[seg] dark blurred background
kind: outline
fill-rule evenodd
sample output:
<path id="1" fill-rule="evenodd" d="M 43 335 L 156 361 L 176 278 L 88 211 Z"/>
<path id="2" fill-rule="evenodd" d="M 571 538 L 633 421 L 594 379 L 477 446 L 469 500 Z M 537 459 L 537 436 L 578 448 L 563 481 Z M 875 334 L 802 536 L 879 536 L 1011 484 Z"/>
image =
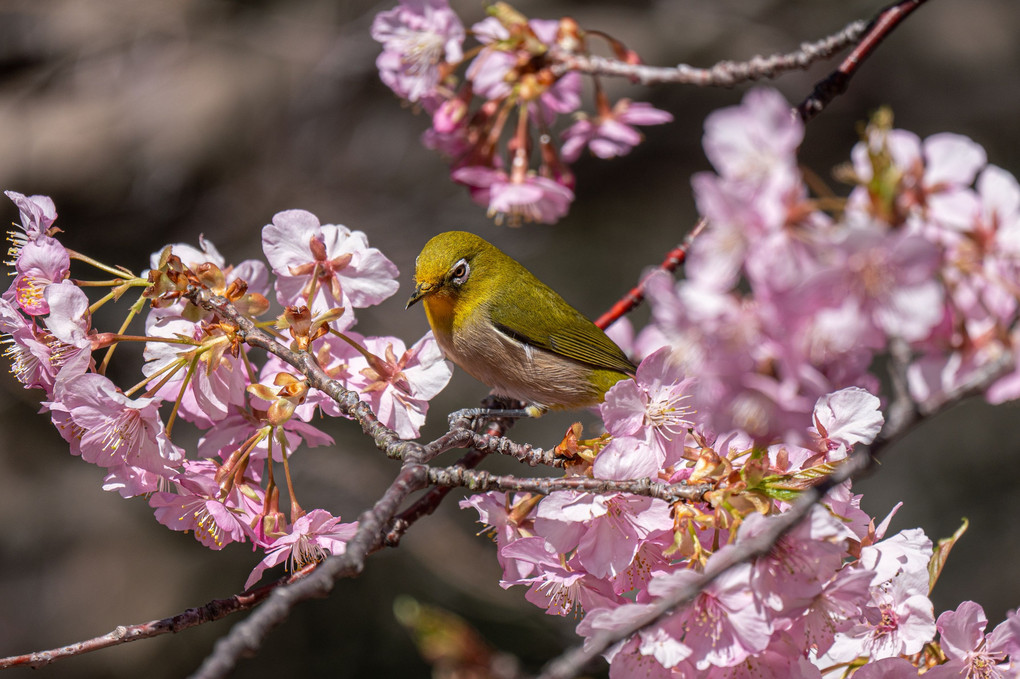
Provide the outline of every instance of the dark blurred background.
<path id="1" fill-rule="evenodd" d="M 591 316 L 599 314 L 680 239 L 695 219 L 688 178 L 708 166 L 699 144 L 703 119 L 713 108 L 738 103 L 744 89 L 642 88 L 613 81 L 610 92 L 652 102 L 677 117 L 672 125 L 646 128 L 648 143 L 614 162 L 587 158 L 577 163 L 578 199 L 569 216 L 556 226 L 497 227 L 446 176 L 445 162 L 417 142 L 428 119 L 403 107 L 379 81 L 373 64 L 379 48 L 368 35 L 372 17 L 392 4 L 327 0 L 0 0 L 0 188 L 54 197 L 65 243 L 109 263 L 144 269 L 150 253 L 166 243 L 210 238 L 230 262 L 260 256 L 259 231 L 278 210 L 299 207 L 362 231 L 401 268 L 402 291 L 376 309 L 360 313 L 359 331 L 417 339 L 428 327 L 421 310 L 403 311 L 414 257 L 428 237 L 453 227 L 476 231 L 507 250 Z M 102 470 L 73 459 L 30 393 L 4 374 L 0 397 L 0 656 L 50 648 L 108 632 L 118 625 L 156 619 L 238 592 L 259 556 L 236 544 L 217 554 L 156 523 L 144 499 L 127 501 L 101 490 Z M 401 594 L 458 611 L 494 643 L 535 668 L 571 642 L 576 621 L 551 618 L 524 601 L 521 587 L 503 592 L 492 543 L 476 535 L 475 512 L 460 512 L 452 496 L 436 515 L 416 524 L 398 549 L 376 554 L 358 580 L 340 582 L 330 598 L 301 605 L 254 659 L 242 662 L 236 677 L 278 677 L 319 672 L 331 677 L 428 676 L 429 671 L 392 615 L 393 600 Z M 969 135 L 988 149 L 990 162 L 1020 173 L 1019 4 L 1012 0 L 931 0 L 885 42 L 840 98 L 808 128 L 801 161 L 823 177 L 848 157 L 857 124 L 882 103 L 893 107 L 898 125 L 924 135 L 946 130 Z M 855 485 L 868 512 L 882 517 L 899 499 L 905 501 L 892 530 L 921 525 L 933 539 L 951 534 L 965 515 L 972 523 L 933 594 L 937 613 L 970 598 L 984 605 L 993 625 L 1020 602 L 1015 566 L 1020 555 L 1019 431 L 1015 404 L 992 408 L 975 401 L 926 424 L 889 452 L 877 474 Z M 532 17 L 574 16 L 585 28 L 604 29 L 640 53 L 647 63 L 703 65 L 794 49 L 881 9 L 878 0 L 648 0 L 640 2 L 519 2 L 517 7 Z M 377 498 L 397 470 L 346 421 L 331 425 L 336 447 L 301 451 L 294 464 L 302 505 L 326 507 L 350 520 Z M 37 671 L 33 677 L 181 677 L 194 669 L 236 618 L 60 662 Z M 426 436 L 438 434 L 445 412 L 477 403 L 486 389 L 460 373 L 434 404 Z M 573 420 L 565 414 L 517 426 L 514 437 L 551 446 Z M 776 86 L 795 104 L 832 65 L 785 76 Z M 482 2 L 454 2 L 467 26 L 483 17 Z M 0 204 L 0 221 L 18 220 L 13 204 Z M 524 472 L 516 463 L 494 460 L 489 469 Z M 124 384 L 135 381 L 138 365 L 124 365 Z"/>

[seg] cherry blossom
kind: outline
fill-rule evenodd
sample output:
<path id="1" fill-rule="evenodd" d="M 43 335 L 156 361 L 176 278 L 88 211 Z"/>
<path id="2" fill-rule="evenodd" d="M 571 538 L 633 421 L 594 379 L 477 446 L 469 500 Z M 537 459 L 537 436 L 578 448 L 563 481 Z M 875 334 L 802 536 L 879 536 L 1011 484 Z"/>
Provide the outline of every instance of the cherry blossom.
<path id="1" fill-rule="evenodd" d="M 70 259 L 66 249 L 55 239 L 41 234 L 37 239 L 28 241 L 20 248 L 15 263 L 16 275 L 9 289 L 21 309 L 27 314 L 34 316 L 44 315 L 50 313 L 45 298 L 45 290 L 49 285 L 63 281 L 69 274 Z"/>
<path id="2" fill-rule="evenodd" d="M 642 135 L 633 126 L 640 126 L 664 124 L 672 121 L 673 117 L 670 113 L 655 108 L 650 104 L 643 102 L 632 102 L 628 99 L 620 99 L 611 109 L 593 119 L 582 117 L 563 133 L 564 142 L 561 152 L 564 162 L 572 163 L 579 158 L 583 149 L 587 147 L 593 155 L 603 159 L 626 155 L 643 139 Z"/>
<path id="3" fill-rule="evenodd" d="M 58 381 L 52 400 L 46 404 L 52 412 L 58 427 L 65 439 L 77 439 L 77 450 L 83 459 L 103 467 L 131 466 L 165 477 L 175 473 L 185 453 L 167 438 L 158 410 L 159 401 L 148 398 L 131 399 L 123 395 L 108 378 L 95 374 L 86 374 Z"/>
<path id="4" fill-rule="evenodd" d="M 813 432 L 818 438 L 830 460 L 843 459 L 857 443 L 870 444 L 878 434 L 885 421 L 880 409 L 880 402 L 878 398 L 865 390 L 857 387 L 851 387 L 821 397 L 816 403 L 813 415 Z"/>
<path id="5" fill-rule="evenodd" d="M 249 588 L 259 581 L 264 571 L 277 565 L 285 563 L 292 573 L 309 564 L 321 561 L 331 555 L 344 554 L 347 542 L 354 537 L 357 530 L 358 523 L 342 523 L 339 516 L 335 517 L 325 510 L 315 509 L 296 520 L 285 535 L 281 536 L 267 546 L 265 557 L 255 566 L 245 584 L 245 588 Z"/>
<path id="6" fill-rule="evenodd" d="M 584 570 L 600 578 L 615 577 L 631 564 L 641 542 L 658 532 L 669 530 L 672 526 L 668 505 L 659 499 L 621 494 L 596 495 L 563 491 L 550 494 L 538 505 L 534 529 L 561 553 L 576 551 L 576 558 Z"/>
<path id="7" fill-rule="evenodd" d="M 502 170 L 477 166 L 470 166 L 455 170 L 451 176 L 453 180 L 472 188 L 472 197 L 475 202 L 488 207 L 489 216 L 497 217 L 498 222 L 506 218 L 511 225 L 518 225 L 522 222 L 553 223 L 566 214 L 574 197 L 573 192 L 565 186 L 547 177 L 532 175 L 510 177 Z"/>
<path id="8" fill-rule="evenodd" d="M 323 224 L 312 214 L 301 209 L 276 213 L 272 223 L 263 228 L 263 249 L 277 278 L 275 284 L 278 302 L 284 306 L 305 305 L 317 314 L 335 308 L 344 308 L 345 314 L 338 322 L 338 329 L 346 329 L 354 323 L 353 309 L 374 305 L 394 294 L 400 286 L 395 279 L 398 274 L 396 266 L 376 249 L 369 247 L 367 237 L 361 231 L 352 231 L 343 225 Z"/>
<path id="9" fill-rule="evenodd" d="M 208 460 L 195 461 L 187 460 L 183 463 L 184 470 L 173 478 L 177 491 L 154 493 L 149 499 L 150 506 L 154 507 L 156 519 L 174 531 L 192 531 L 196 539 L 205 546 L 215 550 L 221 549 L 231 542 L 244 542 L 251 531 L 251 521 L 258 512 L 251 496 L 259 497 L 262 490 L 253 484 L 247 484 L 243 493 L 237 483 L 224 498 L 214 476 L 219 466 Z"/>
<path id="10" fill-rule="evenodd" d="M 503 559 L 525 561 L 532 567 L 516 567 L 511 570 L 518 572 L 528 572 L 532 574 L 513 580 L 505 580 L 500 583 L 504 588 L 517 584 L 530 585 L 526 598 L 537 606 L 544 608 L 549 615 L 563 615 L 617 604 L 620 600 L 607 582 L 586 573 L 584 569 L 572 567 L 570 563 L 564 564 L 560 557 L 541 536 L 519 538 L 501 549 Z"/>
<path id="11" fill-rule="evenodd" d="M 984 634 L 988 621 L 981 606 L 973 601 L 964 601 L 955 610 L 943 612 L 935 623 L 940 636 L 939 645 L 948 658 L 946 663 L 931 669 L 929 673 L 934 679 L 945 679 L 949 677 L 999 677 L 1014 676 L 1017 670 L 1015 657 L 1020 654 L 1020 629 L 1015 612 L 1010 613 L 1007 620 L 1000 624 L 989 634 Z"/>
<path id="12" fill-rule="evenodd" d="M 927 565 L 932 553 L 932 544 L 920 530 L 907 530 L 876 544 L 862 548 L 859 567 L 874 572 L 869 600 L 863 607 L 861 619 L 844 632 L 838 633 L 827 655 L 838 662 L 845 662 L 859 656 L 877 659 L 916 653 L 934 636 L 935 622 L 932 605 L 928 597 L 928 576 Z"/>
<path id="13" fill-rule="evenodd" d="M 608 391 L 599 410 L 608 431 L 614 438 L 596 459 L 593 471 L 597 478 L 626 479 L 653 476 L 663 467 L 674 462 L 682 452 L 687 429 L 694 425 L 690 419 L 694 410 L 689 406 L 691 378 L 684 379 L 679 364 L 669 347 L 658 350 L 644 360 L 638 368 L 635 380 L 621 380 Z"/>
<path id="14" fill-rule="evenodd" d="M 751 565 L 741 564 L 724 572 L 690 602 L 682 607 L 661 624 L 662 628 L 675 639 L 680 639 L 692 650 L 689 659 L 699 670 L 705 670 L 712 666 L 729 667 L 742 662 L 767 648 L 771 638 L 772 628 L 761 606 L 756 602 L 750 582 Z M 648 594 L 652 596 L 666 596 L 699 576 L 692 570 L 683 569 L 657 576 L 649 583 Z M 718 558 L 725 550 L 721 550 L 711 558 Z"/>
<path id="15" fill-rule="evenodd" d="M 18 192 L 7 190 L 4 194 L 15 203 L 19 210 L 21 222 L 20 228 L 25 233 L 24 237 L 14 236 L 18 245 L 31 241 L 35 241 L 46 234 L 57 217 L 56 206 L 50 197 L 41 195 L 27 196 Z"/>
<path id="16" fill-rule="evenodd" d="M 382 81 L 399 96 L 413 103 L 433 93 L 441 78 L 441 65 L 448 63 L 457 64 L 462 58 L 462 46 L 465 36 L 464 26 L 445 0 L 402 0 L 397 8 L 377 14 L 371 29 L 372 38 L 385 47 L 376 62 Z"/>
<path id="17" fill-rule="evenodd" d="M 394 429 L 401 437 L 415 438 L 425 421 L 429 401 L 445 387 L 452 375 L 452 370 L 430 331 L 409 349 L 405 349 L 404 341 L 394 337 L 365 338 L 364 343 L 366 354 L 353 357 L 348 364 L 349 375 L 348 386 L 361 394 L 362 398 L 372 406 L 380 421 Z"/>

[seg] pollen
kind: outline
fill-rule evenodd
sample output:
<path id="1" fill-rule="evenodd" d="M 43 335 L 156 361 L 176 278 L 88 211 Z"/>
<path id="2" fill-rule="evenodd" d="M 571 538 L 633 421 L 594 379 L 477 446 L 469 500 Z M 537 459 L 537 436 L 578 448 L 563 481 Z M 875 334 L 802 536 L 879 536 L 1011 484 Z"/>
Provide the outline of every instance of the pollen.
<path id="1" fill-rule="evenodd" d="M 694 424 L 688 419 L 695 411 L 681 402 L 689 398 L 690 394 L 683 394 L 673 388 L 666 391 L 657 398 L 650 400 L 646 406 L 644 420 L 645 425 L 653 427 L 665 433 L 665 437 L 670 440 L 674 436 L 684 432 Z"/>

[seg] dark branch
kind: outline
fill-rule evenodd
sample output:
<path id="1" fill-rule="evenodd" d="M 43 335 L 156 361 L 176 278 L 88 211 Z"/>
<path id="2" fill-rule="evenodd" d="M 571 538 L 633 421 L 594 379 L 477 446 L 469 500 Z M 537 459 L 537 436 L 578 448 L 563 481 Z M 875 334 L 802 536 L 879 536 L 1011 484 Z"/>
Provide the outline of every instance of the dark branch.
<path id="1" fill-rule="evenodd" d="M 864 62 L 875 50 L 880 43 L 910 14 L 928 0 L 904 0 L 887 7 L 867 26 L 866 32 L 852 51 L 830 75 L 816 85 L 811 95 L 804 100 L 797 108 L 797 112 L 804 121 L 809 121 L 819 113 L 834 99 L 845 92 L 852 77 Z"/>

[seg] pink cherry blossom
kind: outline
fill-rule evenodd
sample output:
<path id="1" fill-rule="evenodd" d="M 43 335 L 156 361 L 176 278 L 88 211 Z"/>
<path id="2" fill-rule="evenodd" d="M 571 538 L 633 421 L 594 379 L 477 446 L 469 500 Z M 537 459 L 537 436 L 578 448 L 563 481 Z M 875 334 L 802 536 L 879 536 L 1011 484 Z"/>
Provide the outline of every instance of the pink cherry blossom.
<path id="1" fill-rule="evenodd" d="M 579 158 L 583 149 L 587 146 L 592 154 L 600 158 L 611 158 L 625 155 L 644 138 L 633 126 L 657 125 L 672 122 L 673 117 L 670 113 L 655 108 L 645 102 L 632 102 L 628 99 L 620 99 L 610 111 L 593 119 L 583 117 L 563 133 L 564 142 L 561 151 L 561 156 L 565 162 L 572 163 Z"/>
<path id="2" fill-rule="evenodd" d="M 229 338 L 218 331 L 212 335 L 207 335 L 208 326 L 191 322 L 183 318 L 168 316 L 148 328 L 149 337 L 170 339 L 193 338 L 196 344 L 153 341 L 147 343 L 144 352 L 145 364 L 142 372 L 156 383 L 165 379 L 168 371 L 174 371 L 173 377 L 165 380 L 155 394 L 161 398 L 172 401 L 180 399 L 179 412 L 185 419 L 208 426 L 226 417 L 229 407 L 245 404 L 245 389 L 250 382 L 244 360 L 229 353 Z"/>
<path id="3" fill-rule="evenodd" d="M 534 574 L 514 580 L 505 580 L 500 583 L 504 588 L 520 584 L 531 586 L 525 597 L 534 604 L 545 609 L 549 615 L 565 615 L 575 612 L 613 606 L 623 601 L 613 591 L 608 583 L 589 574 L 582 568 L 577 568 L 562 562 L 559 555 L 542 537 L 522 537 L 505 546 L 501 551 L 503 559 L 524 561 L 534 566 L 530 568 L 514 568 L 518 572 L 530 572 Z"/>
<path id="4" fill-rule="evenodd" d="M 440 65 L 447 63 L 456 64 L 463 58 L 462 47 L 465 36 L 464 28 L 458 16 L 450 8 L 446 0 L 401 0 L 397 8 L 377 14 L 372 25 L 372 38 L 383 45 L 383 50 L 376 62 L 382 81 L 399 96 L 411 102 L 416 102 L 433 93 L 441 78 Z"/>
<path id="5" fill-rule="evenodd" d="M 37 316 L 49 313 L 49 308 L 45 300 L 45 290 L 48 285 L 62 282 L 69 274 L 70 258 L 66 249 L 55 239 L 41 234 L 37 239 L 26 242 L 19 250 L 15 262 L 16 275 L 10 289 L 19 306 L 26 314 Z"/>
<path id="6" fill-rule="evenodd" d="M 816 505 L 807 518 L 778 540 L 768 554 L 752 562 L 751 585 L 757 599 L 773 619 L 780 618 L 796 619 L 811 602 L 821 595 L 824 586 L 839 570 L 845 555 L 844 540 L 849 536 L 848 532 L 828 510 Z M 766 530 L 771 520 L 757 513 L 745 518 L 738 531 L 737 544 Z"/>
<path id="7" fill-rule="evenodd" d="M 775 172 L 775 167 L 796 166 L 796 151 L 802 141 L 804 132 L 803 123 L 780 93 L 771 88 L 754 88 L 745 95 L 740 105 L 715 111 L 706 118 L 704 145 L 706 154 L 718 173 L 725 178 L 759 182 Z"/>
<path id="8" fill-rule="evenodd" d="M 258 512 L 257 503 L 252 497 L 261 498 L 261 488 L 253 484 L 246 484 L 244 493 L 236 483 L 226 497 L 222 497 L 221 490 L 214 477 L 219 465 L 207 460 L 195 461 L 187 460 L 183 464 L 184 470 L 172 479 L 176 486 L 176 492 L 155 492 L 149 499 L 149 503 L 155 510 L 156 519 L 172 530 L 193 532 L 196 539 L 210 549 L 218 550 L 232 542 L 244 542 L 251 531 L 250 524 Z"/>
<path id="9" fill-rule="evenodd" d="M 38 331 L 36 326 L 22 314 L 19 307 L 10 300 L 0 298 L 0 331 L 3 335 L 5 347 L 3 352 L 6 359 L 10 361 L 10 372 L 27 388 L 44 388 L 49 394 L 55 381 L 57 371 L 51 361 L 51 347 L 56 339 L 47 333 Z"/>
<path id="10" fill-rule="evenodd" d="M 445 388 L 452 375 L 452 370 L 438 346 L 430 331 L 409 349 L 405 349 L 404 341 L 394 337 L 364 338 L 364 347 L 372 356 L 371 360 L 360 354 L 350 360 L 348 368 L 350 372 L 349 387 L 359 392 L 362 398 L 372 406 L 380 421 L 393 429 L 404 438 L 417 437 L 426 417 L 429 401 Z"/>
<path id="11" fill-rule="evenodd" d="M 838 251 L 844 258 L 844 268 L 838 274 L 840 282 L 833 282 L 860 301 L 864 312 L 875 326 L 888 335 L 910 341 L 923 340 L 942 318 L 943 289 L 934 275 L 942 259 L 939 248 L 929 240 L 917 234 L 906 231 L 889 231 L 877 222 L 854 224 L 849 230 Z"/>
<path id="12" fill-rule="evenodd" d="M 68 281 L 63 284 L 47 286 L 45 299 L 51 314 L 44 319 L 45 328 L 25 317 L 10 299 L 0 299 L 0 332 L 7 337 L 4 354 L 11 362 L 11 371 L 26 388 L 42 388 L 50 397 L 58 379 L 85 374 L 92 367 L 91 342 L 89 332 L 88 302 L 81 290 Z"/>
<path id="13" fill-rule="evenodd" d="M 131 399 L 123 395 L 108 378 L 97 374 L 90 373 L 59 381 L 56 386 L 53 399 L 47 405 L 61 423 L 60 429 L 65 438 L 72 437 L 78 440 L 78 451 L 83 459 L 103 467 L 132 466 L 167 478 L 175 473 L 185 453 L 167 438 L 158 410 L 159 401 L 148 398 Z"/>
<path id="14" fill-rule="evenodd" d="M 366 235 L 341 225 L 321 224 L 316 216 L 303 210 L 291 210 L 275 214 L 272 224 L 265 226 L 262 233 L 263 249 L 277 279 L 275 284 L 279 303 L 285 306 L 308 306 L 314 314 L 340 307 L 345 309 L 345 315 L 337 321 L 338 329 L 345 329 L 354 323 L 352 308 L 361 308 L 377 304 L 395 293 L 399 287 L 396 266 L 377 249 L 369 247 Z"/>
<path id="15" fill-rule="evenodd" d="M 511 225 L 519 225 L 520 221 L 529 222 L 554 223 L 567 214 L 574 197 L 573 191 L 552 179 L 536 175 L 527 175 L 519 179 L 511 178 L 502 170 L 478 166 L 469 166 L 455 170 L 451 175 L 452 179 L 471 188 L 472 198 L 476 203 L 488 207 L 488 214 L 500 222 L 506 217 Z"/>
<path id="16" fill-rule="evenodd" d="M 495 43 L 509 39 L 511 34 L 497 17 L 488 17 L 470 27 L 474 37 L 486 46 L 478 54 L 467 69 L 465 76 L 471 83 L 473 91 L 485 100 L 501 100 L 511 93 L 512 86 L 507 80 L 507 76 L 516 64 L 518 56 L 512 52 L 491 46 Z"/>
<path id="17" fill-rule="evenodd" d="M 568 553 L 576 549 L 578 562 L 588 572 L 600 578 L 615 577 L 631 565 L 641 542 L 654 534 L 672 529 L 669 506 L 662 500 L 619 493 L 610 495 L 599 495 L 561 491 L 548 495 L 538 506 L 535 521 L 535 531 L 546 539 L 561 553 Z"/>
<path id="18" fill-rule="evenodd" d="M 970 677 L 998 677 L 1015 676 L 1016 669 L 1010 661 L 1020 654 L 1020 639 L 1017 635 L 1020 631 L 1014 621 L 1008 620 L 1000 624 L 989 634 L 984 634 L 988 622 L 981 605 L 971 601 L 964 601 L 953 611 L 946 611 L 939 616 L 936 627 L 940 635 L 940 646 L 949 661 L 932 669 L 929 674 L 936 679 L 961 676 Z M 1016 613 L 1009 616 L 1015 618 Z"/>
<path id="19" fill-rule="evenodd" d="M 852 626 L 837 635 L 827 655 L 838 662 L 845 662 L 860 656 L 876 659 L 916 653 L 934 636 L 935 623 L 932 605 L 928 597 L 928 577 L 927 566 L 932 554 L 932 545 L 919 528 L 902 532 L 881 542 L 862 548 L 857 567 L 873 573 L 869 600 L 862 608 L 862 617 Z"/>
<path id="20" fill-rule="evenodd" d="M 108 474 L 103 480 L 102 490 L 109 492 L 117 492 L 121 497 L 126 499 L 150 494 L 165 489 L 169 482 L 165 473 L 156 473 L 128 464 L 121 464 L 105 468 Z M 54 417 L 54 421 L 56 424 L 58 418 Z"/>
<path id="21" fill-rule="evenodd" d="M 92 367 L 92 345 L 91 318 L 88 299 L 81 289 L 68 280 L 61 283 L 48 285 L 45 291 L 45 299 L 49 313 L 43 321 L 50 332 L 51 338 L 47 343 L 50 350 L 50 365 L 57 369 L 56 380 L 83 374 Z"/>
<path id="22" fill-rule="evenodd" d="M 772 628 L 761 606 L 756 602 L 750 581 L 752 567 L 748 564 L 741 564 L 725 571 L 690 602 L 685 604 L 660 625 L 674 639 L 680 639 L 692 650 L 689 659 L 699 670 L 705 670 L 712 666 L 726 667 L 735 666 L 767 648 L 771 638 Z M 668 595 L 701 576 L 693 570 L 682 569 L 658 575 L 649 583 L 648 594 L 656 597 Z M 718 558 L 730 548 L 724 547 L 708 560 Z"/>
<path id="23" fill-rule="evenodd" d="M 573 72 L 568 72 L 540 94 L 537 107 L 533 105 L 529 110 L 546 129 L 555 123 L 557 115 L 569 114 L 579 109 L 581 105 L 581 95 L 582 83 L 580 74 Z M 551 22 L 557 26 L 559 22 Z"/>
<path id="24" fill-rule="evenodd" d="M 864 570 L 844 567 L 825 583 L 821 591 L 805 606 L 803 615 L 792 620 L 787 631 L 791 638 L 798 641 L 801 648 L 812 651 L 819 656 L 824 656 L 833 645 L 837 633 L 848 630 L 860 617 L 862 603 L 868 600 L 869 596 L 872 573 Z"/>
<path id="25" fill-rule="evenodd" d="M 45 235 L 57 217 L 55 205 L 50 197 L 39 195 L 29 196 L 13 191 L 4 191 L 5 195 L 13 201 L 19 210 L 21 222 L 21 229 L 25 234 L 26 241 L 34 241 Z M 19 238 L 18 243 L 23 245 L 24 241 Z"/>
<path id="26" fill-rule="evenodd" d="M 676 676 L 696 676 L 696 669 L 685 660 L 691 655 L 691 649 L 683 643 L 657 626 L 652 626 L 613 646 L 603 655 L 610 664 L 610 675 L 612 679 L 631 677 L 647 677 L 651 679 L 670 679 Z M 599 633 L 618 630 L 630 626 L 648 614 L 651 605 L 628 603 L 617 607 L 591 610 L 577 627 L 577 634 L 584 637 L 586 647 L 592 637 Z"/>
<path id="27" fill-rule="evenodd" d="M 857 443 L 869 444 L 876 438 L 884 423 L 884 418 L 881 412 L 879 399 L 865 390 L 855 387 L 851 387 L 820 397 L 816 404 L 813 415 L 814 424 L 812 429 L 829 460 L 844 459 Z"/>
<path id="28" fill-rule="evenodd" d="M 608 391 L 600 411 L 607 430 L 614 437 L 609 445 L 598 454 L 593 469 L 596 478 L 629 479 L 656 475 L 663 467 L 676 461 L 682 451 L 688 428 L 692 427 L 693 408 L 687 405 L 693 380 L 684 377 L 670 347 L 665 347 L 647 358 L 639 365 L 635 380 L 621 380 Z"/>
<path id="29" fill-rule="evenodd" d="M 898 187 L 894 198 L 899 217 L 910 218 L 951 230 L 967 230 L 977 207 L 977 197 L 969 187 L 987 159 L 984 149 L 967 137 L 951 133 L 941 133 L 933 135 L 922 142 L 916 134 L 903 130 L 876 130 L 866 141 L 858 143 L 851 152 L 855 172 L 863 185 L 873 178 L 871 154 L 886 150 L 899 175 Z M 850 197 L 851 207 L 867 201 L 865 186 L 860 186 Z"/>
<path id="30" fill-rule="evenodd" d="M 324 510 L 316 509 L 298 518 L 289 528 L 289 532 L 273 541 L 266 549 L 266 555 L 254 568 L 245 584 L 245 588 L 249 588 L 259 581 L 264 571 L 285 562 L 291 572 L 298 570 L 306 565 L 324 560 L 331 555 L 343 554 L 346 550 L 346 543 L 356 535 L 358 523 L 341 523 L 340 517 L 334 517 Z"/>

